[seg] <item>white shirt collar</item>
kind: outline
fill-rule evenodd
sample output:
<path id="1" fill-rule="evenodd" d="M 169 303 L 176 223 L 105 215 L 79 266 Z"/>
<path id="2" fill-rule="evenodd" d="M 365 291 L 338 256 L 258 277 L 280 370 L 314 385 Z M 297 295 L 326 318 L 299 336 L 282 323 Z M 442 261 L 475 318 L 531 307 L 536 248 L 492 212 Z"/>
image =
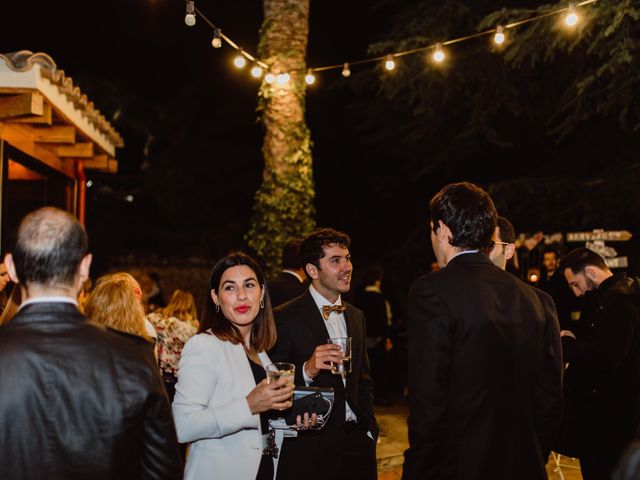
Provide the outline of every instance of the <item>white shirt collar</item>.
<path id="1" fill-rule="evenodd" d="M 448 263 L 452 261 L 455 257 L 466 254 L 474 253 L 478 253 L 479 251 L 479 249 L 475 249 L 471 250 L 467 250 L 461 251 L 456 254 L 450 259 L 449 259 Z"/>
<path id="2" fill-rule="evenodd" d="M 341 300 L 341 296 L 339 295 L 335 303 L 332 303 L 323 296 L 311 285 L 310 285 L 309 289 L 310 293 L 318 308 L 318 309 L 322 310 L 322 306 L 327 305 L 342 305 Z"/>
<path id="3" fill-rule="evenodd" d="M 78 306 L 77 300 L 70 297 L 62 296 L 40 296 L 38 297 L 31 298 L 22 302 L 18 309 L 20 310 L 27 305 L 31 304 L 42 303 L 69 303 Z"/>

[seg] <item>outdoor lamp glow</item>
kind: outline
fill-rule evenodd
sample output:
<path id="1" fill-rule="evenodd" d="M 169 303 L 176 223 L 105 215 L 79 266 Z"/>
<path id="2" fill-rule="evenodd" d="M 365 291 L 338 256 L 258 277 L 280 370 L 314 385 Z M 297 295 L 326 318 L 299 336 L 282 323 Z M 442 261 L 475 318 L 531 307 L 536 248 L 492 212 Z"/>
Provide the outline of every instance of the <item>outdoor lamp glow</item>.
<path id="1" fill-rule="evenodd" d="M 240 69 L 240 68 L 244 68 L 246 64 L 246 60 L 240 49 L 240 53 L 234 58 L 233 62 L 236 67 Z"/>
<path id="2" fill-rule="evenodd" d="M 495 44 L 500 45 L 504 44 L 505 38 L 504 29 L 501 25 L 496 28 L 496 32 L 494 36 L 494 40 Z"/>
<path id="3" fill-rule="evenodd" d="M 579 19 L 574 7 L 573 4 L 570 4 L 566 15 L 564 20 L 566 25 L 569 27 L 573 27 L 577 24 Z"/>
<path id="4" fill-rule="evenodd" d="M 290 79 L 290 75 L 287 73 L 281 73 L 276 76 L 276 81 L 278 85 L 284 85 L 288 83 Z"/>
<path id="5" fill-rule="evenodd" d="M 315 77 L 310 69 L 309 69 L 305 77 L 305 82 L 309 85 L 311 85 L 315 83 Z"/>
<path id="6" fill-rule="evenodd" d="M 221 32 L 219 29 L 215 29 L 214 32 L 213 38 L 211 43 L 214 49 L 215 48 L 220 48 L 222 45 Z"/>
<path id="7" fill-rule="evenodd" d="M 396 65 L 392 55 L 387 55 L 385 63 L 385 68 L 389 71 L 390 71 L 394 70 Z"/>
<path id="8" fill-rule="evenodd" d="M 436 49 L 433 55 L 433 60 L 438 63 L 439 63 L 443 62 L 446 56 L 443 50 L 442 49 L 440 44 L 436 44 Z"/>
<path id="9" fill-rule="evenodd" d="M 274 83 L 276 79 L 275 75 L 271 73 L 267 73 L 265 76 L 265 82 L 268 84 L 272 84 Z"/>
<path id="10" fill-rule="evenodd" d="M 255 65 L 251 70 L 251 75 L 255 78 L 259 78 L 261 77 L 263 73 L 263 69 L 259 66 Z"/>
<path id="11" fill-rule="evenodd" d="M 348 62 L 345 62 L 343 66 L 342 75 L 342 76 L 346 78 L 350 76 L 351 74 Z"/>
<path id="12" fill-rule="evenodd" d="M 195 12 L 195 5 L 193 0 L 190 0 L 186 1 L 186 7 L 185 24 L 190 27 L 195 25 L 196 21 Z"/>

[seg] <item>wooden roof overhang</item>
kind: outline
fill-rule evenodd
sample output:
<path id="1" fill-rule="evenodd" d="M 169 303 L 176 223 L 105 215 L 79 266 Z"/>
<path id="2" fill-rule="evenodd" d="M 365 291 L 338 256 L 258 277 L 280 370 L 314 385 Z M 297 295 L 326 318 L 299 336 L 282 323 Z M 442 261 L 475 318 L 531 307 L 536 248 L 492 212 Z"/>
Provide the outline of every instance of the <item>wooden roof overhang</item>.
<path id="1" fill-rule="evenodd" d="M 0 139 L 70 178 L 75 179 L 78 161 L 84 169 L 92 169 L 115 173 L 118 165 L 115 156 L 115 149 L 124 145 L 122 138 L 111 125 L 64 72 L 58 69 L 52 59 L 47 54 L 22 51 L 15 53 L 0 55 Z M 13 168 L 19 168 L 14 163 Z"/>

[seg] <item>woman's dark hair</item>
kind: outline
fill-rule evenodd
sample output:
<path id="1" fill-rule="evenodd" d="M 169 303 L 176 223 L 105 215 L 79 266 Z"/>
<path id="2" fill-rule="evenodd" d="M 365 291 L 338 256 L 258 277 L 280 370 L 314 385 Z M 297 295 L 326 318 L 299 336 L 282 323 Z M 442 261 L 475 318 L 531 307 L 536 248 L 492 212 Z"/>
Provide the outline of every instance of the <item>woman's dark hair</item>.
<path id="1" fill-rule="evenodd" d="M 431 199 L 430 203 L 432 227 L 435 233 L 438 229 L 438 221 L 442 221 L 451 231 L 452 237 L 449 244 L 462 249 L 479 249 L 483 251 L 491 249 L 493 244 L 492 239 L 497 223 L 497 213 L 493 202 L 487 192 L 473 184 L 468 182 L 462 182 L 447 185 Z"/>
<path id="2" fill-rule="evenodd" d="M 250 348 L 257 352 L 269 350 L 275 345 L 276 337 L 275 324 L 269 295 L 266 289 L 265 277 L 258 263 L 252 258 L 242 252 L 232 252 L 218 261 L 212 269 L 209 282 L 209 289 L 219 293 L 220 282 L 224 272 L 230 268 L 243 265 L 248 267 L 254 272 L 259 283 L 264 292 L 264 307 L 260 309 L 252 326 L 250 341 Z M 204 316 L 199 329 L 200 333 L 210 331 L 221 340 L 228 341 L 234 344 L 245 343 L 238 328 L 223 316 L 222 308 L 218 312 L 209 293 L 207 300 Z"/>
<path id="3" fill-rule="evenodd" d="M 300 246 L 299 253 L 301 263 L 307 277 L 306 266 L 309 262 L 320 269 L 320 259 L 324 257 L 324 247 L 332 244 L 336 244 L 347 249 L 350 244 L 350 237 L 346 234 L 330 228 L 321 228 L 311 234 L 303 240 Z"/>

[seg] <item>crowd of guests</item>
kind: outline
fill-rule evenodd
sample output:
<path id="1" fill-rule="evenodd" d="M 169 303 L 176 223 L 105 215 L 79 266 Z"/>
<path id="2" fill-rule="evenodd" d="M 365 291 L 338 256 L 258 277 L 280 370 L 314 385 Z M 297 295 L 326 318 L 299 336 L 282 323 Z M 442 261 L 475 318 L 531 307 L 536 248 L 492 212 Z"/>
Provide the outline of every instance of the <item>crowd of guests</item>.
<path id="1" fill-rule="evenodd" d="M 376 479 L 376 447 L 379 431 L 373 404 L 390 404 L 391 309 L 381 290 L 383 271 L 377 266 L 368 270 L 363 288 L 353 297 L 361 309 L 346 301 L 353 274 L 349 235 L 325 227 L 285 247 L 282 274 L 268 282 L 257 261 L 242 252 L 233 252 L 220 259 L 211 270 L 205 311 L 199 320 L 193 294 L 177 289 L 166 305 L 156 277 L 136 278 L 125 272 L 110 273 L 89 284 L 90 256 L 85 229 L 68 212 L 44 207 L 22 219 L 14 247 L 0 266 L 0 287 L 4 290 L 10 277 L 15 284 L 0 318 L 0 479 L 137 479 Z M 499 217 L 488 194 L 473 184 L 446 185 L 430 202 L 430 236 L 439 269 L 416 280 L 410 290 L 408 344 L 409 448 L 405 454 L 403 479 L 545 479 L 545 465 L 552 450 L 579 458 L 585 480 L 610 479 L 621 458 L 616 479 L 639 478 L 640 419 L 640 282 L 623 274 L 613 274 L 598 255 L 586 249 L 576 249 L 555 265 L 576 297 L 584 297 L 580 321 L 560 326 L 553 296 L 524 283 L 505 270 L 515 251 L 515 231 L 507 218 Z M 289 426 L 277 420 L 292 408 L 294 386 L 285 378 L 269 380 L 265 369 L 276 361 L 295 365 L 295 385 L 333 392 L 331 415 L 321 423 L 313 410 L 300 412 Z M 351 337 L 350 374 L 335 375 L 335 365 L 347 359 L 339 346 L 327 341 L 329 337 Z M 186 457 L 179 444 L 190 445 Z"/>

